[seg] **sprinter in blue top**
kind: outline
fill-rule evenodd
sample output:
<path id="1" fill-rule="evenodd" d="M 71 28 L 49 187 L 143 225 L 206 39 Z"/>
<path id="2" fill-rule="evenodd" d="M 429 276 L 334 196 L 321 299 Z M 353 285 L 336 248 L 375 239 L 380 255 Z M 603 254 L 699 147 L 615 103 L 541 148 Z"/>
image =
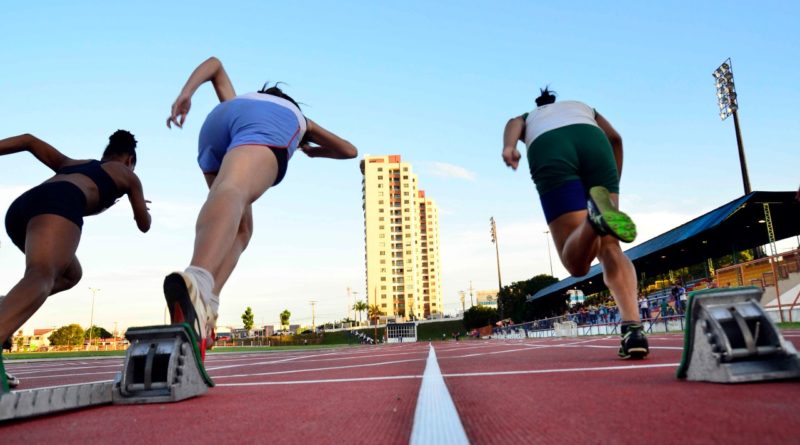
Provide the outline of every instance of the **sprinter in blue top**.
<path id="1" fill-rule="evenodd" d="M 325 157 L 337 159 L 350 159 L 357 156 L 357 150 L 352 144 L 325 129 L 304 116 L 297 103 L 276 86 L 238 96 L 220 61 L 212 56 L 194 70 L 172 107 L 167 125 L 182 127 L 190 110 L 192 96 L 199 86 L 208 81 L 212 83 L 220 103 L 207 116 L 199 134 L 198 161 L 210 190 L 197 220 L 194 250 L 190 265 L 184 272 L 175 272 L 165 278 L 164 291 L 173 324 L 185 322 L 192 326 L 199 340 L 202 357 L 213 344 L 221 290 L 251 238 L 253 225 L 251 205 L 268 189 L 280 183 L 286 174 L 289 160 L 298 148 L 311 157 Z"/>

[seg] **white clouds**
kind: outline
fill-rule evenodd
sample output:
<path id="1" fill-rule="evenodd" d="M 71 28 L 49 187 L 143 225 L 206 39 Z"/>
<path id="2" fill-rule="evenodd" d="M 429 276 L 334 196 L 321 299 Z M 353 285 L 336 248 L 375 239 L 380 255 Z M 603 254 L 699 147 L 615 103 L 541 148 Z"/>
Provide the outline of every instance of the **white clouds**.
<path id="1" fill-rule="evenodd" d="M 428 162 L 423 164 L 427 173 L 435 176 L 448 178 L 459 179 L 470 181 L 475 181 L 476 177 L 475 173 L 460 166 L 452 164 L 440 162 Z"/>

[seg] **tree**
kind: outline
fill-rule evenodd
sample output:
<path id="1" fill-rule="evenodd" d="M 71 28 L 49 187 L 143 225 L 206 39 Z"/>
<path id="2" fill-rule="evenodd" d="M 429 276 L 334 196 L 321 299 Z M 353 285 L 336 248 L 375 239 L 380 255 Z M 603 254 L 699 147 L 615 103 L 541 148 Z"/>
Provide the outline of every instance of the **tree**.
<path id="1" fill-rule="evenodd" d="M 51 345 L 60 346 L 78 346 L 84 343 L 84 331 L 79 324 L 69 324 L 71 325 L 61 327 L 55 330 L 48 338 Z"/>
<path id="2" fill-rule="evenodd" d="M 360 300 L 355 303 L 353 307 L 354 311 L 356 311 L 358 315 L 359 323 L 360 325 L 361 317 L 361 312 L 366 311 L 368 310 L 368 306 L 367 303 L 362 300 Z"/>
<path id="3" fill-rule="evenodd" d="M 113 334 L 108 331 L 104 328 L 93 325 L 91 329 L 87 329 L 84 333 L 84 339 L 88 339 L 90 332 L 93 339 L 101 338 L 102 339 L 108 339 L 113 337 Z"/>
<path id="4" fill-rule="evenodd" d="M 558 281 L 555 277 L 545 274 L 541 274 L 524 281 L 515 282 L 508 286 L 503 286 L 498 295 L 498 305 L 503 308 L 504 316 L 512 319 L 515 323 L 519 323 L 561 314 L 567 309 L 569 297 L 565 294 L 544 299 L 540 299 L 527 303 L 527 297 L 533 295 L 538 291 Z"/>
<path id="5" fill-rule="evenodd" d="M 381 310 L 378 305 L 369 305 L 367 311 L 368 309 L 368 315 L 370 319 L 374 322 L 375 331 L 374 335 L 374 339 L 376 344 L 378 343 L 377 332 L 377 326 L 379 318 L 385 314 Z"/>
<path id="6" fill-rule="evenodd" d="M 252 311 L 251 307 L 248 306 L 245 311 L 241 316 L 243 323 L 244 329 L 248 332 L 250 332 L 254 324 L 254 315 Z"/>
<path id="7" fill-rule="evenodd" d="M 284 311 L 279 314 L 280 318 L 281 326 L 284 327 L 288 326 L 291 314 L 291 312 L 287 309 L 284 310 Z"/>
<path id="8" fill-rule="evenodd" d="M 493 326 L 499 319 L 499 315 L 497 310 L 493 308 L 485 306 L 473 306 L 464 313 L 463 323 L 465 328 L 467 331 L 491 325 Z"/>

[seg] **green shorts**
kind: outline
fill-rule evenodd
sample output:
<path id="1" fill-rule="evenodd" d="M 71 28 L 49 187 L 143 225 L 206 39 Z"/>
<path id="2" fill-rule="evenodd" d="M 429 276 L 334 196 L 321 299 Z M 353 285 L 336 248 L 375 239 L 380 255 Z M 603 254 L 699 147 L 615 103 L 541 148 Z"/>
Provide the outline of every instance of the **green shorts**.
<path id="1" fill-rule="evenodd" d="M 532 178 L 540 195 L 544 195 L 568 182 L 579 180 L 586 191 L 595 186 L 603 186 L 613 193 L 619 193 L 619 176 L 612 148 L 606 134 L 598 127 L 587 124 L 574 124 L 548 131 L 539 136 L 533 141 L 528 149 L 527 155 Z"/>

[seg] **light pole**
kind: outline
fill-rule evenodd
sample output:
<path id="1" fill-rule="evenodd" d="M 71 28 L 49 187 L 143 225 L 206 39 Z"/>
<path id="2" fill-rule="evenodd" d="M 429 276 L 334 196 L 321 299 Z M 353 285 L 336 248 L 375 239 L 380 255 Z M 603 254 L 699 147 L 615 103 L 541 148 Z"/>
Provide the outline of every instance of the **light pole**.
<path id="1" fill-rule="evenodd" d="M 552 256 L 549 241 L 550 237 L 549 236 L 550 233 L 548 229 L 548 231 L 544 231 L 545 236 L 546 234 L 546 239 L 548 254 L 550 269 L 550 275 L 553 276 Z"/>
<path id="2" fill-rule="evenodd" d="M 89 287 L 89 289 L 92 293 L 92 301 L 90 317 L 89 333 L 88 344 L 87 350 L 91 348 L 92 337 L 93 329 L 93 316 L 95 299 L 96 293 L 101 290 L 98 288 Z"/>
<path id="3" fill-rule="evenodd" d="M 738 149 L 741 171 L 745 195 L 751 193 L 751 189 L 743 145 L 738 116 L 738 101 L 733 78 L 731 58 L 727 58 L 712 74 L 715 80 L 718 101 L 718 105 L 720 110 L 719 115 L 722 120 L 726 120 L 729 116 L 733 116 Z"/>
<path id="4" fill-rule="evenodd" d="M 491 241 L 495 244 L 496 250 L 496 257 L 498 280 L 498 307 L 500 314 L 500 318 L 504 319 L 503 306 L 500 301 L 499 294 L 502 288 L 502 284 L 500 267 L 499 256 L 499 244 L 498 240 L 496 227 L 496 223 L 493 217 L 490 217 L 491 231 Z"/>

